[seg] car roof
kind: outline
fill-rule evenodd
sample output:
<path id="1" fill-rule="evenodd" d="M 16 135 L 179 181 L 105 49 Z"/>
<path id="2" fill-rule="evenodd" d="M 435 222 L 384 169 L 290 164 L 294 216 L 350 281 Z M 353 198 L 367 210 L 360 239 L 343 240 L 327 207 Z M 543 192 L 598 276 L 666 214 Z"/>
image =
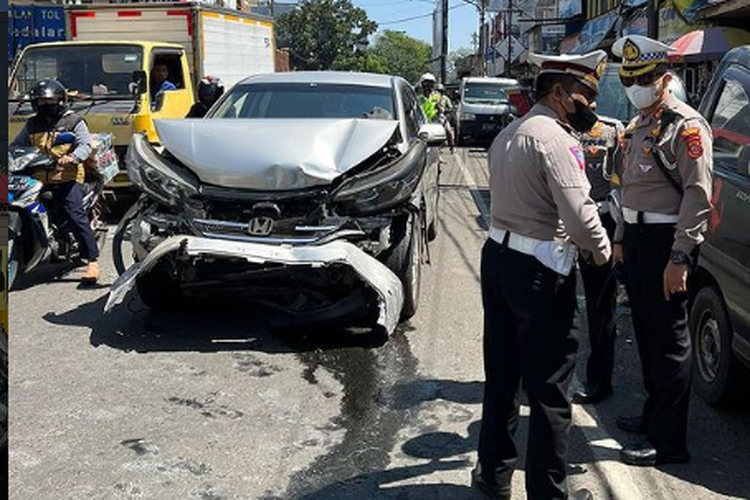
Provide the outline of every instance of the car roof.
<path id="1" fill-rule="evenodd" d="M 244 79 L 239 83 L 244 84 L 267 84 L 290 83 L 309 83 L 349 85 L 388 88 L 392 88 L 399 78 L 394 76 L 377 74 L 348 72 L 324 71 L 302 71 L 300 72 L 285 72 L 254 75 Z"/>
<path id="2" fill-rule="evenodd" d="M 468 83 L 495 83 L 511 85 L 517 85 L 519 82 L 515 79 L 495 77 L 468 77 L 463 80 Z"/>

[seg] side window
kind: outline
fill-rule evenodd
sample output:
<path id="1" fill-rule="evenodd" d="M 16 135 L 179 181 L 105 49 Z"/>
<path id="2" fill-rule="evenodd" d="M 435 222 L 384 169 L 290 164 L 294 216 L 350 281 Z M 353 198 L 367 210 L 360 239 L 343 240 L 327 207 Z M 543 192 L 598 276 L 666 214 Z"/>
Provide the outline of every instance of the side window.
<path id="1" fill-rule="evenodd" d="M 742 82 L 735 80 L 727 80 L 718 99 L 711 121 L 714 140 L 714 153 L 717 158 L 736 160 L 740 154 L 743 146 L 750 144 L 750 101 L 748 89 Z"/>
<path id="2" fill-rule="evenodd" d="M 185 76 L 182 70 L 182 58 L 180 53 L 171 51 L 167 52 L 154 51 L 152 59 L 151 73 L 149 78 L 150 86 L 150 93 L 153 109 L 160 110 L 163 100 L 162 95 L 164 91 L 183 89 L 185 88 Z"/>
<path id="3" fill-rule="evenodd" d="M 413 91 L 409 87 L 404 86 L 401 91 L 404 104 L 404 110 L 408 133 L 409 133 L 411 137 L 417 137 L 420 129 L 425 120 L 422 110 Z"/>

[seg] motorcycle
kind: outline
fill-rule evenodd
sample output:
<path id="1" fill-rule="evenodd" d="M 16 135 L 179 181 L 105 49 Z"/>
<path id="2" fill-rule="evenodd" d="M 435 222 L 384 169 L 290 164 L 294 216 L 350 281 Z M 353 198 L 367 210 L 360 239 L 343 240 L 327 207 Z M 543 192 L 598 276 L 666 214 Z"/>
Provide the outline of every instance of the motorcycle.
<path id="1" fill-rule="evenodd" d="M 55 204 L 53 194 L 43 183 L 33 176 L 40 171 L 55 171 L 57 160 L 33 147 L 14 149 L 8 153 L 9 176 L 8 181 L 9 224 L 8 245 L 8 287 L 12 288 L 19 275 L 28 273 L 43 262 L 75 261 L 80 255 L 78 244 L 71 231 L 69 220 Z M 107 228 L 102 218 L 104 207 L 102 197 L 104 187 L 118 172 L 117 159 L 110 134 L 93 134 L 92 141 L 94 146 L 90 158 L 84 163 L 86 175 L 84 185 L 83 208 L 89 219 L 99 248 L 103 248 L 107 235 Z M 75 138 L 71 132 L 58 133 L 53 142 L 53 147 L 72 145 Z"/>

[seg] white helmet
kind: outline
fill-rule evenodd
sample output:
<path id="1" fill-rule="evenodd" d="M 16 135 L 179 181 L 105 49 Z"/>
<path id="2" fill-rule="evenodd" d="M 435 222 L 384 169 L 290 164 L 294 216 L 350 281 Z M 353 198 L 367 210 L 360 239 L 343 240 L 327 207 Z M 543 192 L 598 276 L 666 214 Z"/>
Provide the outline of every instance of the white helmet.
<path id="1" fill-rule="evenodd" d="M 431 73 L 426 73 L 421 76 L 420 80 L 420 84 L 421 82 L 430 81 L 434 83 L 437 81 L 436 77 Z"/>

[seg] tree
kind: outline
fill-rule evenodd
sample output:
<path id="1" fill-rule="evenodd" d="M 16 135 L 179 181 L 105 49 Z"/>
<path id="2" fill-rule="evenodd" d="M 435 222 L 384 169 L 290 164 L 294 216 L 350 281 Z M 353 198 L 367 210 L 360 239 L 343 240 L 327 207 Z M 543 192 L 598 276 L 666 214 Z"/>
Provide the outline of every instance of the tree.
<path id="1" fill-rule="evenodd" d="M 375 56 L 383 62 L 387 73 L 400 76 L 412 83 L 416 83 L 423 73 L 430 71 L 429 63 L 432 51 L 431 46 L 424 42 L 413 38 L 402 32 L 387 30 L 378 36 L 370 51 Z"/>
<path id="2" fill-rule="evenodd" d="M 377 24 L 369 19 L 365 11 L 353 5 L 350 0 L 302 0 L 296 10 L 277 18 L 276 29 L 279 46 L 289 49 L 292 65 L 297 69 L 306 70 L 357 69 L 357 66 L 367 62 L 366 56 L 357 50 L 359 46 L 366 45 L 368 37 L 377 31 Z"/>
<path id="3" fill-rule="evenodd" d="M 449 53 L 447 65 L 447 75 L 448 81 L 454 81 L 458 79 L 458 66 L 465 60 L 474 54 L 476 52 L 469 48 L 459 48 Z"/>

